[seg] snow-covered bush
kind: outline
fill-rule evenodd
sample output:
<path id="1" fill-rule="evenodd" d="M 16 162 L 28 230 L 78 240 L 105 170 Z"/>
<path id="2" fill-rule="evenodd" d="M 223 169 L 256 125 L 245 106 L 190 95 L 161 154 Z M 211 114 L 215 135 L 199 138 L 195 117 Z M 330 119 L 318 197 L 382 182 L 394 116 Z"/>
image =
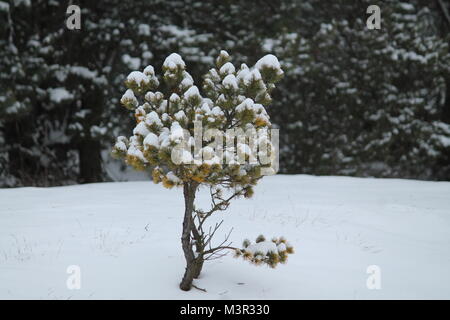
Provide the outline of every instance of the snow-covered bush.
<path id="1" fill-rule="evenodd" d="M 231 62 L 229 54 L 222 50 L 216 60 L 216 66 L 205 75 L 201 91 L 194 83 L 193 78 L 186 70 L 186 66 L 181 56 L 175 53 L 168 56 L 162 65 L 163 77 L 159 80 L 152 66 L 148 66 L 142 71 L 134 71 L 129 74 L 125 82 L 127 89 L 121 100 L 122 105 L 134 112 L 136 124 L 131 137 L 118 136 L 112 155 L 123 159 L 136 169 L 150 171 L 155 183 L 161 183 L 167 188 L 182 186 L 185 200 L 185 213 L 183 223 L 182 244 L 187 266 L 180 288 L 184 290 L 190 290 L 194 278 L 198 277 L 205 260 L 220 257 L 223 250 L 236 248 L 231 247 L 227 236 L 221 244 L 212 246 L 212 237 L 222 223 L 206 228 L 205 220 L 217 211 L 226 210 L 232 199 L 240 196 L 249 197 L 253 194 L 253 186 L 265 175 L 275 173 L 276 150 L 269 131 L 271 124 L 265 108 L 271 101 L 271 92 L 283 75 L 278 59 L 272 55 L 266 55 L 250 68 L 243 63 L 238 70 Z M 196 208 L 194 204 L 195 195 L 200 186 L 210 187 L 211 207 L 208 211 Z M 273 266 L 274 262 L 268 258 L 260 260 Z"/>
<path id="2" fill-rule="evenodd" d="M 242 256 L 244 260 L 247 260 L 256 265 L 259 265 L 265 263 L 274 269 L 278 263 L 286 263 L 288 255 L 294 253 L 294 247 L 283 238 L 285 237 L 275 238 L 271 239 L 271 241 L 267 241 L 263 235 L 259 235 L 253 245 L 248 239 L 244 240 L 242 249 L 235 249 L 235 257 L 240 257 Z"/>

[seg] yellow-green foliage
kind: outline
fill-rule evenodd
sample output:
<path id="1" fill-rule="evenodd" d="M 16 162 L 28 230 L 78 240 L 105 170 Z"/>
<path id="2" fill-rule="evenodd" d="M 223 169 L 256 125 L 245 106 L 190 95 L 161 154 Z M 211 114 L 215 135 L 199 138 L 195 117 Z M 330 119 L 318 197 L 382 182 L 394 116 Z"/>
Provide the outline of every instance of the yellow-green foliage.
<path id="1" fill-rule="evenodd" d="M 274 268 L 280 263 L 286 263 L 289 254 L 294 254 L 294 248 L 283 237 L 275 238 L 268 242 L 262 234 L 256 238 L 254 245 L 247 238 L 243 243 L 243 248 L 235 249 L 235 254 L 233 255 L 237 258 L 240 257 L 249 262 L 256 265 L 267 265 L 272 268 Z"/>
<path id="2" fill-rule="evenodd" d="M 202 94 L 194 84 L 192 76 L 187 72 L 185 63 L 178 54 L 172 54 L 165 59 L 162 68 L 163 75 L 159 80 L 152 66 L 148 66 L 142 71 L 132 71 L 125 81 L 127 90 L 121 99 L 122 106 L 133 111 L 136 125 L 130 138 L 118 137 L 112 152 L 113 157 L 124 159 L 126 163 L 138 170 L 147 170 L 151 172 L 153 181 L 169 188 L 181 185 L 185 182 L 194 181 L 203 184 L 214 185 L 225 179 L 234 187 L 242 188 L 245 197 L 252 197 L 253 187 L 261 177 L 261 168 L 271 166 L 271 163 L 256 162 L 243 164 L 236 162 L 239 139 L 224 133 L 229 129 L 239 129 L 248 135 L 256 136 L 256 131 L 246 132 L 249 126 L 259 129 L 269 129 L 271 124 L 265 108 L 271 101 L 270 94 L 276 82 L 280 80 L 283 74 L 275 57 L 267 56 L 261 59 L 251 69 L 243 63 L 238 70 L 232 63 L 230 55 L 222 50 L 216 60 L 216 65 L 203 77 Z M 189 136 L 194 137 L 194 120 L 202 123 L 204 133 L 208 129 L 220 129 L 224 134 L 221 145 L 223 154 L 228 140 L 236 142 L 235 148 L 222 159 L 215 153 L 202 161 L 186 161 L 179 163 L 172 158 L 173 151 L 183 143 L 190 142 L 180 132 L 185 129 Z M 273 149 L 270 140 L 258 140 L 261 145 L 268 145 L 269 155 L 273 158 Z M 201 152 L 218 137 L 201 142 Z M 165 82 L 166 92 L 157 91 L 161 80 Z M 242 158 L 248 161 L 251 157 L 246 152 Z M 258 145 L 252 147 L 251 152 L 256 154 Z M 199 157 L 192 152 L 191 157 Z"/>

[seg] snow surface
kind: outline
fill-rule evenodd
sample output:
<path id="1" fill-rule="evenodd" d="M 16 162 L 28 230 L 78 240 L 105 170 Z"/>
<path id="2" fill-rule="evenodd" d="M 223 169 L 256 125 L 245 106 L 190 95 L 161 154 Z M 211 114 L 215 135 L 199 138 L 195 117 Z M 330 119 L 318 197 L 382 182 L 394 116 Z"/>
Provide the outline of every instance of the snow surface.
<path id="1" fill-rule="evenodd" d="M 73 299 L 106 299 L 313 299 L 383 299 L 450 298 L 450 182 L 429 182 L 393 179 L 374 179 L 277 175 L 264 178 L 256 188 L 254 198 L 234 201 L 225 213 L 217 215 L 211 223 L 224 219 L 223 228 L 217 232 L 217 243 L 234 226 L 231 238 L 238 247 L 246 237 L 253 242 L 260 233 L 268 238 L 283 235 L 296 249 L 286 265 L 280 265 L 274 270 L 264 266 L 257 267 L 232 256 L 206 263 L 202 275 L 194 284 L 206 289 L 207 293 L 194 289 L 186 293 L 177 288 L 185 268 L 180 242 L 183 204 L 182 189 L 167 190 L 148 181 L 92 184 L 47 188 L 0 189 L 0 298 Z M 381 290 L 369 290 L 366 285 L 367 267 L 377 265 L 381 270 Z M 69 265 L 78 265 L 81 269 L 81 290 L 69 290 L 66 286 Z M 202 190 L 197 199 L 197 205 L 208 206 L 207 190 Z"/>

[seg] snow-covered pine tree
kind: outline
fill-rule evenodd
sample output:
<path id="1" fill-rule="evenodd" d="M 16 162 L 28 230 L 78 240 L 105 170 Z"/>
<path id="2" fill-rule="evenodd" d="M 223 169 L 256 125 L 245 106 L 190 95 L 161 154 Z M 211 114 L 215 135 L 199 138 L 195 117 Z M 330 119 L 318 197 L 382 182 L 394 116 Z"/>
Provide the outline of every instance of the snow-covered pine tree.
<path id="1" fill-rule="evenodd" d="M 359 9 L 343 0 L 323 7 L 314 5 L 314 10 L 311 14 L 322 15 L 317 23 L 325 20 L 314 35 L 302 35 L 304 28 L 266 41 L 267 52 L 274 52 L 284 63 L 283 68 L 289 81 L 279 88 L 280 98 L 274 103 L 286 106 L 271 117 L 274 123 L 284 124 L 280 144 L 283 151 L 280 160 L 282 170 L 289 173 L 300 172 L 318 174 L 338 174 L 362 176 L 423 178 L 438 178 L 435 172 L 441 172 L 439 179 L 445 178 L 445 155 L 450 151 L 450 125 L 442 120 L 446 97 L 446 77 L 449 73 L 450 57 L 448 45 L 445 40 L 436 35 L 433 17 L 428 7 L 420 5 L 418 1 L 382 1 L 382 30 L 368 30 L 362 13 L 373 1 L 367 0 L 358 2 Z M 333 19 L 323 19 L 331 9 Z"/>
<path id="2" fill-rule="evenodd" d="M 178 51 L 184 54 L 187 60 L 198 73 L 203 73 L 214 60 L 207 55 L 218 40 L 212 40 L 212 33 L 207 33 L 199 27 L 192 29 L 193 22 L 187 20 L 179 21 L 180 13 L 191 20 L 195 17 L 179 11 L 180 7 L 194 7 L 183 1 L 175 0 L 161 4 L 154 1 L 137 1 L 132 5 L 118 0 L 86 2 L 81 5 L 83 18 L 80 31 L 67 29 L 65 21 L 68 2 L 37 0 L 32 1 L 0 1 L 0 43 L 0 131 L 0 187 L 31 185 L 47 186 L 79 182 L 93 182 L 116 178 L 106 162 L 104 150 L 109 150 L 114 137 L 122 131 L 132 127 L 132 121 L 118 121 L 120 111 L 106 106 L 117 104 L 119 99 L 113 94 L 123 86 L 123 80 L 131 68 L 139 68 L 148 64 L 151 58 L 161 62 L 170 52 Z"/>
<path id="3" fill-rule="evenodd" d="M 244 64 L 237 70 L 230 61 L 230 57 L 226 51 L 221 51 L 216 61 L 216 66 L 205 75 L 201 94 L 180 55 L 174 53 L 168 56 L 162 65 L 163 77 L 159 80 L 152 66 L 147 66 L 142 72 L 134 71 L 129 74 L 125 83 L 128 88 L 120 101 L 126 108 L 134 112 L 136 125 L 130 138 L 119 136 L 113 150 L 113 155 L 120 158 L 136 169 L 150 171 L 155 183 L 162 183 L 167 189 L 176 186 L 183 187 L 185 206 L 182 236 L 182 246 L 187 265 L 180 286 L 181 290 L 190 290 L 194 278 L 199 277 L 204 261 L 222 256 L 224 250 L 231 249 L 255 264 L 266 263 L 273 267 L 279 262 L 285 262 L 288 253 L 292 253 L 293 249 L 284 239 L 269 241 L 259 238 L 254 246 L 245 241 L 243 249 L 231 247 L 228 236 L 218 245 L 212 245 L 212 238 L 222 223 L 206 228 L 206 220 L 215 212 L 227 209 L 232 199 L 242 196 L 249 197 L 253 194 L 253 187 L 263 176 L 262 170 L 272 170 L 272 163 L 275 156 L 275 148 L 267 133 L 271 124 L 265 108 L 271 101 L 271 92 L 283 75 L 278 59 L 272 55 L 266 55 L 251 68 Z M 209 187 L 211 197 L 211 207 L 208 211 L 197 208 L 194 204 L 196 193 L 200 186 Z M 198 140 L 198 125 L 202 125 L 204 136 Z M 264 149 L 266 158 L 260 156 Z M 166 92 L 156 91 L 159 87 Z M 254 140 L 241 140 L 250 137 Z"/>

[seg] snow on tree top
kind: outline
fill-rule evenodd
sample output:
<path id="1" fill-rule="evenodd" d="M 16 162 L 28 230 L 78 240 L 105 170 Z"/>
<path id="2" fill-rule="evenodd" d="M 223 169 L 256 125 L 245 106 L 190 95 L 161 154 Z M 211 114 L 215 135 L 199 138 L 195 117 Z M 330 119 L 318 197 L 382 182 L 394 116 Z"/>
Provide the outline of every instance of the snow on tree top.
<path id="1" fill-rule="evenodd" d="M 129 89 L 127 89 L 124 94 L 123 93 L 122 99 L 136 99 L 134 94 L 133 90 Z"/>
<path id="2" fill-rule="evenodd" d="M 248 73 L 244 79 L 244 82 L 247 84 L 251 83 L 253 81 L 257 81 L 262 79 L 261 73 L 260 73 L 259 69 L 253 69 Z"/>
<path id="3" fill-rule="evenodd" d="M 133 81 L 139 84 L 140 83 L 148 83 L 149 81 L 148 77 L 143 73 L 139 71 L 132 71 L 127 77 L 127 81 L 133 82 Z"/>
<path id="4" fill-rule="evenodd" d="M 223 79 L 222 84 L 225 88 L 229 88 L 236 89 L 238 88 L 238 84 L 236 78 L 233 74 L 229 74 Z"/>
<path id="5" fill-rule="evenodd" d="M 238 71 L 237 75 L 237 79 L 238 81 L 246 79 L 248 75 L 250 72 L 249 68 L 247 66 L 243 67 L 241 65 L 241 70 Z"/>
<path id="6" fill-rule="evenodd" d="M 217 69 L 211 69 L 210 68 L 209 73 L 211 76 L 211 80 L 215 81 L 219 81 L 221 79 L 216 70 Z"/>
<path id="7" fill-rule="evenodd" d="M 170 130 L 170 140 L 177 143 L 181 142 L 183 140 L 184 136 L 183 128 L 181 127 L 177 121 L 176 121 L 172 123 Z"/>
<path id="8" fill-rule="evenodd" d="M 211 112 L 211 110 L 208 104 L 207 103 L 203 103 L 201 109 L 201 110 L 207 114 Z"/>
<path id="9" fill-rule="evenodd" d="M 161 132 L 159 135 L 158 139 L 160 143 L 161 147 L 167 147 L 170 143 L 169 137 L 170 133 L 170 131 L 167 127 L 163 127 Z"/>
<path id="10" fill-rule="evenodd" d="M 280 252 L 286 251 L 287 249 L 287 247 L 285 243 L 282 242 L 277 245 L 277 250 Z"/>
<path id="11" fill-rule="evenodd" d="M 180 100 L 180 98 L 178 94 L 174 93 L 172 93 L 169 99 L 170 102 L 176 102 Z"/>
<path id="12" fill-rule="evenodd" d="M 176 183 L 180 182 L 180 179 L 171 171 L 167 173 L 166 177 L 171 181 L 175 183 Z"/>
<path id="13" fill-rule="evenodd" d="M 125 93 L 123 95 L 121 99 L 121 103 L 131 109 L 131 108 L 135 108 L 138 104 L 138 102 L 134 94 L 133 90 L 129 89 L 127 89 Z"/>
<path id="14" fill-rule="evenodd" d="M 148 145 L 153 146 L 157 148 L 159 147 L 159 140 L 157 135 L 153 133 L 149 132 L 151 133 L 148 133 L 143 142 L 144 142 L 144 145 Z"/>
<path id="15" fill-rule="evenodd" d="M 127 151 L 128 155 L 137 157 L 139 159 L 145 163 L 149 162 L 145 158 L 142 153 L 135 145 L 131 144 Z"/>
<path id="16" fill-rule="evenodd" d="M 220 53 L 220 55 L 225 57 L 229 57 L 229 55 L 227 51 L 223 50 L 221 50 Z"/>
<path id="17" fill-rule="evenodd" d="M 278 251 L 277 245 L 274 242 L 270 241 L 260 241 L 262 242 L 255 243 L 245 248 L 245 251 L 252 253 L 253 255 L 258 254 L 260 254 L 264 256 L 268 254 L 269 253 L 277 253 Z"/>
<path id="18" fill-rule="evenodd" d="M 193 79 L 188 73 L 181 82 L 181 86 L 185 88 L 187 88 L 193 86 L 194 82 L 193 83 Z"/>
<path id="19" fill-rule="evenodd" d="M 133 134 L 138 134 L 142 136 L 142 137 L 146 137 L 150 131 L 147 128 L 144 122 L 139 122 L 135 128 L 134 127 Z"/>
<path id="20" fill-rule="evenodd" d="M 176 120 L 181 121 L 187 119 L 185 112 L 182 110 L 178 111 L 178 112 L 174 114 L 175 119 L 178 119 Z"/>
<path id="21" fill-rule="evenodd" d="M 158 98 L 156 94 L 157 93 L 151 92 L 153 91 L 148 91 L 145 95 L 145 97 L 144 95 L 145 100 L 149 101 L 153 101 L 153 100 Z"/>
<path id="22" fill-rule="evenodd" d="M 125 152 L 127 151 L 127 147 L 125 142 L 127 141 L 126 137 L 122 136 L 119 136 L 115 145 L 116 146 L 114 147 L 123 152 Z"/>
<path id="23" fill-rule="evenodd" d="M 185 67 L 185 63 L 179 54 L 175 53 L 172 53 L 166 58 L 163 64 L 164 67 L 171 69 L 176 69 L 177 66 L 181 66 L 183 68 Z"/>
<path id="24" fill-rule="evenodd" d="M 145 71 L 143 71 L 145 75 L 149 76 L 153 76 L 155 75 L 154 68 L 152 65 L 148 65 L 144 70 Z"/>
<path id="25" fill-rule="evenodd" d="M 187 99 L 188 99 L 195 96 L 200 96 L 199 90 L 198 90 L 197 86 L 191 86 L 184 94 L 184 98 Z"/>
<path id="26" fill-rule="evenodd" d="M 211 111 L 211 114 L 215 116 L 220 116 L 224 115 L 224 113 L 220 107 L 219 106 L 215 106 Z"/>
<path id="27" fill-rule="evenodd" d="M 273 54 L 269 54 L 259 59 L 255 65 L 256 68 L 261 69 L 261 67 L 266 66 L 278 69 L 281 68 L 280 64 L 276 56 L 272 55 Z"/>
<path id="28" fill-rule="evenodd" d="M 269 68 L 277 70 L 277 74 L 283 74 L 280 64 L 276 56 L 272 55 L 273 54 L 269 54 L 259 59 L 255 65 L 255 69 L 261 70 L 265 68 Z"/>
<path id="29" fill-rule="evenodd" d="M 236 107 L 236 111 L 239 112 L 241 112 L 245 110 L 252 110 L 254 105 L 254 101 L 250 98 L 246 98 L 243 102 Z"/>
<path id="30" fill-rule="evenodd" d="M 219 73 L 222 74 L 231 74 L 235 72 L 235 68 L 233 64 L 231 62 L 227 62 L 220 68 Z"/>
<path id="31" fill-rule="evenodd" d="M 162 126 L 162 123 L 157 113 L 158 112 L 153 111 L 146 115 L 145 123 L 149 125 L 151 125 L 155 124 L 158 126 Z"/>

